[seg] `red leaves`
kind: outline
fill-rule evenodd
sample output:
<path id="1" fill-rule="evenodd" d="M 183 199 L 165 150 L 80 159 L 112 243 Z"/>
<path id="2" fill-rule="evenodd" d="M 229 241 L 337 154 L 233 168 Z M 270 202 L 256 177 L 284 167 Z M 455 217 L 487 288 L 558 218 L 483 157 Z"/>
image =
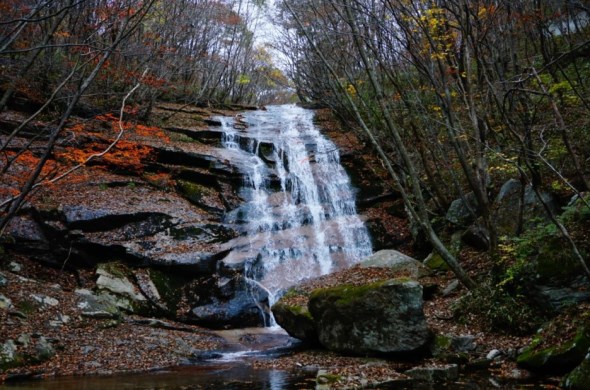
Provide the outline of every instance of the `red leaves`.
<path id="1" fill-rule="evenodd" d="M 133 142 L 120 140 L 110 152 L 95 160 L 93 164 L 105 165 L 137 172 L 141 172 L 145 166 L 145 164 L 150 158 L 154 148 Z M 57 158 L 63 161 L 78 164 L 83 164 L 91 156 L 102 152 L 108 147 L 108 143 L 97 141 L 85 145 L 84 149 L 68 148 L 64 151 L 56 154 Z"/>

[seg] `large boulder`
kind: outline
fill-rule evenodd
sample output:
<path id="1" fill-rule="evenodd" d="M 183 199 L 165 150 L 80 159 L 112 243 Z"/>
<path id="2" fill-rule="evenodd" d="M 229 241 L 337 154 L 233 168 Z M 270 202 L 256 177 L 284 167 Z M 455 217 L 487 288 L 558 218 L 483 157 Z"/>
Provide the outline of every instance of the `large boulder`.
<path id="1" fill-rule="evenodd" d="M 78 295 L 78 307 L 81 311 L 81 315 L 88 318 L 101 319 L 120 319 L 123 312 L 131 312 L 132 308 L 128 299 L 118 297 L 105 291 L 101 291 L 97 293 L 86 289 L 78 289 L 74 292 Z"/>
<path id="2" fill-rule="evenodd" d="M 512 179 L 506 182 L 501 188 L 494 202 L 494 214 L 498 236 L 505 235 L 512 236 L 518 233 L 519 225 L 519 221 L 518 217 L 522 212 L 523 220 L 522 230 L 529 229 L 537 225 L 541 221 L 546 221 L 547 217 L 543 202 L 545 202 L 552 210 L 556 210 L 556 202 L 551 194 L 544 192 L 541 193 L 541 200 L 535 193 L 531 185 L 525 186 L 523 195 L 522 182 Z"/>
<path id="3" fill-rule="evenodd" d="M 454 200 L 447 211 L 446 215 L 446 219 L 454 225 L 467 227 L 477 219 L 477 200 L 474 193 L 472 192 L 465 195 L 464 197 Z"/>
<path id="4" fill-rule="evenodd" d="M 348 285 L 316 290 L 310 295 L 309 310 L 315 321 L 320 343 L 329 349 L 345 353 L 364 354 L 384 354 L 417 353 L 425 348 L 431 337 L 423 311 L 422 288 L 416 281 L 404 279 L 396 279 L 356 287 Z"/>
<path id="5" fill-rule="evenodd" d="M 564 378 L 563 385 L 564 388 L 570 390 L 586 390 L 590 389 L 590 350 L 584 359 L 581 364 L 577 367 Z"/>

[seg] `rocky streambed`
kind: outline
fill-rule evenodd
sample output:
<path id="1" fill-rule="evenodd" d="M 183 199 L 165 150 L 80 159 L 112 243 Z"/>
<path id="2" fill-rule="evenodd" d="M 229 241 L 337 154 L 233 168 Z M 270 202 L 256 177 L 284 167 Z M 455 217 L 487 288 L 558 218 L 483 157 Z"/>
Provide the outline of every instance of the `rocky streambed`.
<path id="1" fill-rule="evenodd" d="M 331 388 L 445 386 L 456 388 L 466 381 L 477 387 L 517 387 L 519 383 L 539 382 L 534 373 L 558 375 L 554 378 L 543 376 L 542 383 L 558 384 L 562 375 L 582 363 L 587 327 L 575 316 L 563 314 L 561 324 L 570 322 L 567 340 L 491 333 L 479 318 L 458 319 L 455 308 L 466 292 L 435 256 L 429 256 L 424 263 L 390 249 L 397 248 L 412 254 L 411 239 L 401 203 L 359 141 L 329 130 L 341 154 L 334 155 L 335 145 L 306 136 L 299 142 L 275 143 L 272 135 L 280 124 L 255 111 L 251 116 L 224 111 L 212 112 L 196 107 L 161 104 L 154 113 L 160 127 L 131 131 L 112 159 L 97 160 L 53 186 L 40 188 L 9 226 L 3 239 L 0 268 L 0 365 L 2 381 L 76 375 L 103 375 L 166 370 L 177 366 L 208 367 L 223 377 L 227 368 L 242 378 L 262 372 L 289 378 L 272 388 Z M 56 165 L 74 150 L 108 143 L 110 125 L 103 115 L 83 122 L 89 127 L 83 133 L 66 133 L 55 154 Z M 470 240 L 476 244 L 461 249 L 462 264 L 472 275 L 493 267 L 488 257 L 476 250 L 483 240 Z M 585 301 L 588 293 L 572 284 L 567 291 L 545 286 L 539 297 L 558 306 L 564 300 Z M 460 201 L 450 208 L 447 220 L 467 227 L 465 207 Z M 350 183 L 334 165 L 323 171 L 318 166 L 321 161 L 345 165 L 354 192 L 343 191 Z M 290 173 L 303 171 L 324 179 L 312 186 Z M 287 331 L 259 330 L 272 323 L 271 306 L 278 323 Z M 289 143 L 295 144 L 296 158 L 286 158 Z M 215 366 L 229 354 L 240 361 Z M 301 127 L 309 130 L 311 114 L 305 114 Z M 360 226 L 366 226 L 372 242 L 360 242 L 367 239 Z M 366 245 L 370 243 L 376 253 L 368 259 Z M 468 241 L 474 235 L 463 234 L 458 240 Z M 244 130 L 258 128 L 256 136 Z M 247 374 L 234 368 L 246 366 Z M 335 187 L 323 184 L 333 179 Z"/>

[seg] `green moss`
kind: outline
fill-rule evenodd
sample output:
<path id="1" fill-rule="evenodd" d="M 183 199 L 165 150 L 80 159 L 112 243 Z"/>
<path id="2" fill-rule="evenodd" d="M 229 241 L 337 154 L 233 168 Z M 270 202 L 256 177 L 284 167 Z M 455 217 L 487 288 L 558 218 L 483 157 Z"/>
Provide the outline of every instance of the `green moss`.
<path id="1" fill-rule="evenodd" d="M 424 265 L 430 269 L 436 271 L 445 271 L 449 270 L 449 268 L 447 264 L 442 257 L 437 252 L 433 252 L 431 256 L 430 256 L 424 261 Z"/>
<path id="2" fill-rule="evenodd" d="M 568 375 L 564 378 L 563 385 L 564 389 L 575 390 L 585 390 L 590 389 L 590 359 L 588 356 L 583 362 Z"/>
<path id="3" fill-rule="evenodd" d="M 197 142 L 192 138 L 187 135 L 182 133 L 172 132 L 167 132 L 167 134 L 170 139 L 170 140 L 178 142 L 193 143 Z"/>
<path id="4" fill-rule="evenodd" d="M 434 339 L 434 345 L 436 348 L 443 349 L 448 349 L 451 347 L 452 339 L 451 337 L 444 335 L 436 335 Z"/>
<path id="5" fill-rule="evenodd" d="M 590 347 L 590 326 L 586 325 L 579 328 L 574 338 L 563 344 L 552 346 L 542 349 L 538 348 L 542 341 L 542 337 L 537 337 L 523 352 L 517 359 L 517 363 L 525 368 L 540 371 L 548 371 L 561 372 L 570 370 L 577 365 L 581 363 Z"/>
<path id="6" fill-rule="evenodd" d="M 178 180 L 177 182 L 179 189 L 184 196 L 193 201 L 199 202 L 202 198 L 204 194 L 204 187 L 196 183 L 184 180 Z"/>
<path id="7" fill-rule="evenodd" d="M 207 206 L 207 198 L 214 198 L 218 196 L 218 190 L 213 188 L 190 181 L 184 180 L 177 180 L 177 188 L 180 194 L 193 203 L 199 206 Z"/>
<path id="8" fill-rule="evenodd" d="M 310 301 L 322 297 L 328 301 L 338 305 L 347 305 L 353 303 L 358 299 L 362 298 L 367 294 L 387 284 L 402 284 L 415 280 L 408 277 L 399 277 L 401 278 L 383 280 L 364 285 L 357 286 L 346 284 L 334 287 L 322 288 L 312 291 L 310 297 Z"/>
<path id="9" fill-rule="evenodd" d="M 101 269 L 113 276 L 120 278 L 126 278 L 130 276 L 130 272 L 129 268 L 120 262 L 114 261 L 115 262 L 103 263 L 98 265 L 97 269 Z"/>
<path id="10" fill-rule="evenodd" d="M 38 304 L 36 302 L 29 300 L 26 299 L 21 301 L 16 304 L 18 311 L 28 316 L 35 312 L 38 308 Z"/>
<path id="11" fill-rule="evenodd" d="M 338 375 L 325 372 L 321 372 L 320 374 L 319 372 L 316 378 L 317 383 L 322 384 L 333 384 L 338 382 L 341 380 L 341 376 Z"/>
<path id="12" fill-rule="evenodd" d="M 303 296 L 301 297 L 306 297 L 310 295 L 310 292 L 307 292 L 297 288 L 291 288 L 283 295 L 281 299 L 286 299 L 298 297 Z"/>
<path id="13" fill-rule="evenodd" d="M 18 353 L 14 356 L 14 360 L 6 361 L 0 360 L 0 373 L 1 373 L 10 369 L 14 368 L 21 367 L 27 364 L 27 360 L 22 354 Z"/>
<path id="14" fill-rule="evenodd" d="M 150 277 L 167 308 L 172 312 L 176 312 L 177 309 L 182 297 L 182 290 L 187 282 L 185 278 L 161 271 L 152 269 L 150 269 L 149 272 Z"/>
<path id="15" fill-rule="evenodd" d="M 298 316 L 302 316 L 310 320 L 314 320 L 311 314 L 308 310 L 307 307 L 298 305 L 288 305 L 280 303 L 274 306 L 273 305 L 273 310 L 277 305 L 281 305 L 282 308 Z"/>
<path id="16" fill-rule="evenodd" d="M 312 300 L 323 297 L 337 304 L 347 304 L 351 303 L 367 294 L 369 292 L 380 287 L 388 281 L 379 281 L 370 284 L 359 286 L 349 285 L 347 284 L 334 287 L 315 289 L 310 296 L 310 300 Z"/>

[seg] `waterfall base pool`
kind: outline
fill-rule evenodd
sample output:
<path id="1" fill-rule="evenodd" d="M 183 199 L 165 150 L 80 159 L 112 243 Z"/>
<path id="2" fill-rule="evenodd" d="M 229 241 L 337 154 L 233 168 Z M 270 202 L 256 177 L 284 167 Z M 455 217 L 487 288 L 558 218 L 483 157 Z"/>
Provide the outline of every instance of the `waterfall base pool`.
<path id="1" fill-rule="evenodd" d="M 35 389 L 52 390 L 84 390 L 157 389 L 162 390 L 215 389 L 233 390 L 244 389 L 266 389 L 270 390 L 293 389 L 306 389 L 315 388 L 315 372 L 300 372 L 294 373 L 277 370 L 256 370 L 246 364 L 233 362 L 225 364 L 209 364 L 181 367 L 168 370 L 142 374 L 131 374 L 108 376 L 69 377 L 10 383 L 0 385 L 0 389 L 21 390 Z"/>

